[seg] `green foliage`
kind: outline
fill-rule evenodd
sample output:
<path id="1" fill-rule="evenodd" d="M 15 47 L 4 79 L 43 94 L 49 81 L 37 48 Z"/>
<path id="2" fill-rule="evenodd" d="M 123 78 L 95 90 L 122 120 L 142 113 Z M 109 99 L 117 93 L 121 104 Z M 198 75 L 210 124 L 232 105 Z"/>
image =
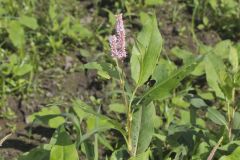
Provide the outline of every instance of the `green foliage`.
<path id="1" fill-rule="evenodd" d="M 240 149 L 238 146 L 230 155 L 224 156 L 219 159 L 222 160 L 237 160 L 239 158 L 240 154 Z"/>
<path id="2" fill-rule="evenodd" d="M 143 13 L 139 16 L 141 16 L 143 25 L 143 29 L 142 30 L 139 34 L 137 38 L 136 43 L 133 48 L 132 52 L 131 61 L 131 69 L 132 77 L 135 81 L 138 86 L 140 86 L 145 82 L 147 81 L 149 77 L 153 72 L 159 57 L 162 49 L 162 45 L 163 41 L 157 26 L 157 21 L 155 16 L 149 16 Z"/>
<path id="3" fill-rule="evenodd" d="M 72 143 L 70 138 L 66 131 L 62 130 L 63 131 L 59 131 L 59 133 L 57 135 L 56 142 L 52 147 L 50 153 L 50 160 L 67 160 L 69 159 L 76 160 L 80 159 L 78 157 L 78 153 L 76 147 L 76 145 Z"/>
<path id="4" fill-rule="evenodd" d="M 220 112 L 213 108 L 208 108 L 207 117 L 213 121 L 215 123 L 220 125 L 224 125 L 227 126 L 227 122 L 225 118 Z"/>
<path id="5" fill-rule="evenodd" d="M 136 110 L 133 114 L 132 128 L 131 132 L 132 136 L 132 147 L 133 145 L 132 151 L 134 156 L 144 153 L 145 151 L 148 147 L 151 141 L 152 137 L 154 133 L 154 121 L 155 111 L 155 107 L 152 103 L 147 106 L 137 106 L 137 112 Z"/>
<path id="6" fill-rule="evenodd" d="M 239 102 L 240 74 L 239 70 L 240 50 L 240 45 L 237 41 L 239 26 L 239 2 L 235 0 L 224 1 L 220 0 L 190 0 L 182 2 L 169 2 L 162 0 L 144 0 L 112 1 L 106 2 L 102 0 L 89 1 L 67 0 L 45 0 L 41 1 L 31 0 L 18 1 L 10 0 L 0 0 L 0 106 L 1 112 L 0 117 L 9 123 L 0 128 L 4 133 L 6 125 L 18 129 L 18 119 L 16 112 L 24 115 L 29 126 L 41 125 L 55 130 L 51 140 L 21 155 L 18 160 L 75 160 L 82 159 L 95 160 L 99 159 L 122 160 L 152 160 L 156 159 L 177 160 L 194 160 L 207 159 L 210 153 L 214 153 L 213 158 L 222 160 L 238 159 L 239 155 L 240 119 Z M 126 32 L 126 45 L 127 55 L 126 59 L 117 60 L 110 57 L 108 39 L 116 23 L 115 13 L 123 13 Z M 197 43 L 192 43 L 191 35 L 185 33 L 183 27 L 188 32 L 190 28 L 188 22 L 192 24 L 192 34 Z M 55 98 L 66 101 L 60 105 L 52 104 Z M 193 11 L 192 22 L 190 22 L 187 13 Z M 77 84 L 72 86 L 72 78 L 76 76 Z M 162 30 L 166 39 L 165 45 L 160 32 Z M 41 109 L 30 114 L 36 107 L 40 105 Z M 221 38 L 234 37 L 230 40 L 219 40 Z M 202 35 L 203 42 L 196 39 Z M 221 37 L 214 36 L 216 30 Z M 213 36 L 208 30 L 214 30 Z M 210 36 L 211 45 L 207 44 Z M 29 135 L 29 140 L 36 136 Z M 156 8 L 156 15 L 152 12 Z M 10 98 L 17 98 L 16 102 Z M 55 94 L 47 94 L 48 91 Z"/>
<path id="7" fill-rule="evenodd" d="M 38 121 L 43 124 L 46 125 L 47 125 L 52 128 L 57 128 L 65 122 L 65 119 L 60 115 L 61 113 L 60 109 L 56 106 L 52 106 L 48 108 L 43 108 L 42 110 L 31 115 L 27 117 L 28 124 L 29 123 L 36 122 Z"/>

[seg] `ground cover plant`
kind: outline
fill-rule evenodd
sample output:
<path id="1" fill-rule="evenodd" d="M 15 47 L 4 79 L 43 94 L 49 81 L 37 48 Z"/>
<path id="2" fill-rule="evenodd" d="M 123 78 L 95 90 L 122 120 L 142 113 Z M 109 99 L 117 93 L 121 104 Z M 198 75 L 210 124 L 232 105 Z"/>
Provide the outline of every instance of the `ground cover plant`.
<path id="1" fill-rule="evenodd" d="M 106 1 L 98 0 L 89 1 L 81 0 L 40 0 L 0 0 L 0 94 L 1 100 L 0 111 L 0 159 L 37 160 L 76 160 L 81 159 L 96 160 L 100 159 L 119 160 L 157 160 L 161 159 L 172 160 L 216 160 L 238 160 L 240 156 L 240 119 L 239 102 L 240 74 L 239 70 L 240 48 L 238 28 L 239 24 L 239 1 L 235 0 L 228 1 L 216 0 L 203 1 L 151 0 Z"/>

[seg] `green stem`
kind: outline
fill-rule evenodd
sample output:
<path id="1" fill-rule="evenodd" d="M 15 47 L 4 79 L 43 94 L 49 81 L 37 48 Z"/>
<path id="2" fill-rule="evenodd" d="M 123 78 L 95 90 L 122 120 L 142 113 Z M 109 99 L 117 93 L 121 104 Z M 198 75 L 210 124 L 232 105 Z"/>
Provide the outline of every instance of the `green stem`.
<path id="1" fill-rule="evenodd" d="M 231 108 L 230 110 L 230 104 L 228 100 L 227 101 L 227 106 L 228 120 L 228 137 L 230 141 L 231 139 L 231 121 L 232 119 L 231 114 L 231 110 L 230 112 Z"/>
<path id="2" fill-rule="evenodd" d="M 125 105 L 128 106 L 127 97 L 125 91 L 125 82 L 123 78 L 123 69 L 122 71 L 120 67 L 117 59 L 115 59 L 117 67 L 117 68 L 119 75 L 120 80 L 120 84 L 123 94 Z"/>
<path id="3" fill-rule="evenodd" d="M 128 135 L 127 138 L 126 142 L 128 147 L 128 150 L 131 151 L 131 132 L 130 134 L 131 125 L 130 120 L 131 122 L 131 117 L 130 112 L 131 114 L 131 109 L 128 104 L 127 99 L 127 97 L 125 91 L 125 82 L 123 76 L 124 78 L 123 73 L 124 75 L 123 71 L 124 70 L 120 68 L 119 64 L 117 59 L 115 59 L 117 67 L 118 73 L 119 73 L 120 83 L 121 88 L 123 93 L 123 97 L 124 99 L 125 105 L 127 108 L 127 124 L 125 128 L 126 131 Z"/>
<path id="4" fill-rule="evenodd" d="M 195 33 L 195 28 L 194 30 L 195 26 L 195 17 L 197 12 L 198 6 L 197 4 L 194 8 L 192 17 L 191 26 L 191 31 L 193 39 L 195 42 L 197 46 L 197 53 L 199 50 L 199 46 L 200 46 L 199 42 Z"/>

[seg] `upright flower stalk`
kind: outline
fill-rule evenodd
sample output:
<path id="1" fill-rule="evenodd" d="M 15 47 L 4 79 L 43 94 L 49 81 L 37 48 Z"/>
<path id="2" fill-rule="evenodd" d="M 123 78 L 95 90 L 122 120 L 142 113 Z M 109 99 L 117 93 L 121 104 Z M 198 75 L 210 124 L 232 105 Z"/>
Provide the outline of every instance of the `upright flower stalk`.
<path id="1" fill-rule="evenodd" d="M 109 41 L 111 52 L 111 56 L 115 59 L 117 66 L 117 68 L 119 73 L 120 83 L 123 92 L 124 102 L 125 100 L 125 105 L 127 108 L 127 123 L 125 128 L 127 133 L 128 138 L 127 139 L 127 144 L 129 153 L 132 154 L 131 134 L 131 127 L 132 117 L 131 108 L 132 98 L 134 97 L 135 93 L 134 91 L 134 95 L 131 98 L 130 102 L 128 103 L 127 97 L 125 93 L 125 85 L 123 69 L 121 69 L 118 62 L 120 59 L 121 63 L 127 55 L 126 49 L 125 32 L 124 25 L 122 17 L 122 14 L 118 14 L 117 16 L 116 14 L 116 27 L 115 25 L 116 34 L 112 35 L 109 37 Z"/>

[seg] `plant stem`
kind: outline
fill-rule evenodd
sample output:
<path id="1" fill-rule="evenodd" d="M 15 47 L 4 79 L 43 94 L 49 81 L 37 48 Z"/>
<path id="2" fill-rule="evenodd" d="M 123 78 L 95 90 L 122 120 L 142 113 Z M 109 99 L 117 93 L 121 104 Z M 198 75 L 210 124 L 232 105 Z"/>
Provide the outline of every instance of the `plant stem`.
<path id="1" fill-rule="evenodd" d="M 208 160 L 212 160 L 215 154 L 215 153 L 222 142 L 223 141 L 223 137 L 221 137 L 218 142 L 214 147 L 210 153 L 210 154 L 207 159 Z"/>
<path id="2" fill-rule="evenodd" d="M 125 128 L 126 131 L 128 135 L 127 138 L 126 142 L 128 147 L 129 153 L 131 153 L 131 132 L 130 134 L 131 126 L 131 106 L 130 108 L 127 101 L 127 97 L 125 91 L 125 82 L 123 76 L 124 78 L 123 73 L 124 75 L 123 71 L 124 70 L 120 68 L 119 64 L 117 59 L 115 59 L 117 67 L 117 68 L 119 75 L 120 80 L 120 84 L 123 94 L 125 105 L 127 108 L 126 107 L 127 113 L 126 112 L 127 116 L 127 124 Z"/>
<path id="3" fill-rule="evenodd" d="M 123 78 L 123 69 L 122 71 L 120 67 L 117 59 L 115 59 L 117 67 L 117 68 L 119 75 L 120 80 L 120 84 L 123 94 L 125 105 L 128 106 L 127 97 L 125 91 L 125 82 Z"/>
<path id="4" fill-rule="evenodd" d="M 127 122 L 125 130 L 126 130 L 127 134 L 127 142 L 128 150 L 131 156 L 132 154 L 132 147 L 131 132 L 132 116 L 132 112 L 131 107 L 132 109 L 132 103 L 134 99 L 136 93 L 139 86 L 137 85 L 134 90 L 131 96 L 129 103 L 128 104 L 127 97 L 125 91 L 125 87 L 124 74 L 123 69 L 120 68 L 119 64 L 117 59 L 115 59 L 117 67 L 118 73 L 119 73 L 120 83 L 123 93 L 124 101 L 125 101 L 125 105 L 127 108 Z"/>
<path id="5" fill-rule="evenodd" d="M 228 120 L 228 137 L 230 141 L 231 139 L 231 130 L 232 126 L 231 128 L 232 119 L 232 115 L 230 109 L 231 111 L 230 104 L 230 103 L 227 99 L 227 106 Z"/>

